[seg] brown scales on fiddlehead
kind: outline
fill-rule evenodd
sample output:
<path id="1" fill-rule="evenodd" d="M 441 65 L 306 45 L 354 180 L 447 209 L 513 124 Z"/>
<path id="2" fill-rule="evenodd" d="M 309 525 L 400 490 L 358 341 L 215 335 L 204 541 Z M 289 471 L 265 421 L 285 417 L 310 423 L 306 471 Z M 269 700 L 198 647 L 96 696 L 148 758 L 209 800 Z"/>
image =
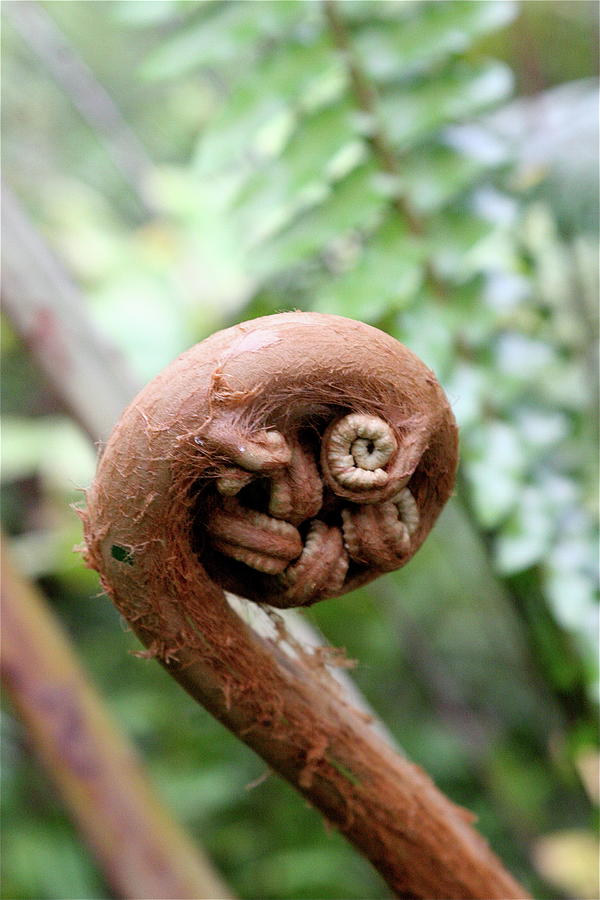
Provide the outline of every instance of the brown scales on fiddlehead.
<path id="1" fill-rule="evenodd" d="M 410 551 L 411 539 L 419 526 L 419 510 L 409 489 L 405 487 L 389 501 L 371 505 L 366 505 L 342 510 L 344 542 L 349 555 L 355 561 L 376 567 L 384 572 L 398 568 Z"/>
<path id="2" fill-rule="evenodd" d="M 226 463 L 216 470 L 216 489 L 223 499 L 217 506 L 210 491 L 199 501 L 195 520 L 211 573 L 228 589 L 278 607 L 307 605 L 345 591 L 385 571 L 400 567 L 411 557 L 420 535 L 421 513 L 409 483 L 432 442 L 431 425 L 441 410 L 414 410 L 412 417 L 416 435 L 408 432 L 412 418 L 406 417 L 401 428 L 394 428 L 395 409 L 389 422 L 381 415 L 352 411 L 340 415 L 343 392 L 324 405 L 317 385 L 315 410 L 300 402 L 298 414 L 289 422 L 289 410 L 277 410 L 269 430 L 248 438 L 246 420 L 230 421 L 226 443 L 223 439 L 223 420 L 210 420 L 203 429 L 202 443 L 225 452 Z M 449 459 L 444 461 L 443 473 L 448 473 L 456 459 L 449 411 L 443 403 Z M 283 542 L 280 522 L 294 528 L 295 543 L 289 538 L 285 553 L 275 547 Z M 427 386 L 434 383 L 430 374 L 414 358 L 410 361 Z M 284 412 L 288 431 L 286 436 L 273 427 Z M 246 569 L 232 569 L 223 556 L 245 565 Z M 227 495 L 236 495 L 236 505 L 226 502 Z M 273 543 L 271 554 L 265 549 L 271 534 Z M 278 575 L 277 579 L 264 579 L 263 575 Z"/>
<path id="3" fill-rule="evenodd" d="M 104 555 L 106 544 L 152 550 L 130 554 L 131 562 L 163 579 L 168 568 L 183 572 L 192 557 L 200 564 L 203 579 L 247 598 L 279 607 L 309 604 L 349 590 L 407 562 L 422 543 L 451 490 L 456 462 L 456 432 L 449 406 L 432 373 L 405 347 L 369 326 L 336 317 L 305 313 L 266 317 L 220 333 L 183 355 L 138 397 L 130 416 L 135 418 L 135 434 L 124 419 L 117 431 L 126 432 L 127 458 L 109 445 L 102 463 L 106 469 L 120 454 L 118 472 L 127 497 L 118 501 L 121 515 L 102 527 L 115 535 L 100 539 L 98 529 L 89 532 L 90 553 Z M 91 504 L 104 522 L 100 501 L 117 493 L 114 471 L 111 483 L 101 478 Z M 166 534 L 172 539 L 162 564 L 158 563 L 157 552 Z M 144 456 L 154 461 L 146 474 L 137 461 Z M 128 525 L 131 501 L 138 510 L 135 521 Z M 111 570 L 120 561 L 109 554 Z M 140 421 L 148 425 L 139 435 Z"/>
<path id="4" fill-rule="evenodd" d="M 298 558 L 302 551 L 302 541 L 296 528 L 287 522 L 241 506 L 235 498 L 227 498 L 221 507 L 214 510 L 210 523 L 210 533 L 214 547 L 224 554 L 260 572 L 271 574 L 281 573 L 291 561 Z"/>
<path id="5" fill-rule="evenodd" d="M 320 475 L 315 451 L 295 437 L 289 455 L 285 438 L 277 432 L 268 432 L 272 456 L 262 449 L 261 470 L 270 469 L 271 475 L 265 479 L 254 471 L 237 467 L 229 468 L 217 477 L 217 489 L 224 497 L 220 505 L 204 514 L 205 530 L 212 548 L 260 573 L 281 576 L 275 583 L 260 583 L 266 600 L 279 607 L 307 605 L 342 591 L 351 561 L 356 575 L 359 568 L 382 572 L 399 567 L 410 554 L 411 539 L 419 525 L 419 510 L 409 489 L 404 487 L 387 501 L 380 501 L 378 489 L 395 490 L 407 480 L 387 470 L 397 453 L 398 441 L 390 425 L 378 416 L 350 413 L 328 423 L 321 440 L 320 456 L 324 479 Z M 295 526 L 304 525 L 304 548 Z M 254 450 L 250 462 L 255 471 L 257 454 Z M 236 494 L 241 500 L 233 502 L 225 497 Z M 251 507 L 264 506 L 268 515 Z M 239 451 L 235 461 L 244 462 Z M 357 503 L 346 503 L 351 496 Z M 236 448 L 244 442 L 240 436 Z M 241 497 L 251 506 L 242 505 Z M 206 432 L 210 443 L 210 426 Z"/>

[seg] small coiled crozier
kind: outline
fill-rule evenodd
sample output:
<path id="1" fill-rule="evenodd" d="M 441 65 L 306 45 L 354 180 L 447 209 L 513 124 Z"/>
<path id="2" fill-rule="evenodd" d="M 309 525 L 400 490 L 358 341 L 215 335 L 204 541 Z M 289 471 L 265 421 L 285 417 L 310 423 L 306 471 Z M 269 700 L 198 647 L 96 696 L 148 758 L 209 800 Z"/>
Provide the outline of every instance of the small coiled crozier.
<path id="1" fill-rule="evenodd" d="M 345 592 L 407 562 L 422 543 L 451 492 L 457 460 L 456 427 L 449 405 L 432 372 L 410 350 L 376 328 L 341 317 L 311 313 L 287 313 L 253 320 L 218 333 L 183 354 L 145 388 L 124 413 L 103 454 L 84 514 L 88 560 L 98 569 L 115 600 L 127 595 L 125 615 L 159 636 L 171 596 L 201 596 L 208 584 L 275 607 L 301 606 Z"/>

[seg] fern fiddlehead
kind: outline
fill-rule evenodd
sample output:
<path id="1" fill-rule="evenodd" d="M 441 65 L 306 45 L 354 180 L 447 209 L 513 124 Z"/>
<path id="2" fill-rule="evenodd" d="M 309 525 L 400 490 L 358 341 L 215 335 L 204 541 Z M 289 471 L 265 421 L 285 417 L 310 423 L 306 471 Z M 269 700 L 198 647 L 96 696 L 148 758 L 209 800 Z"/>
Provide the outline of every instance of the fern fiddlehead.
<path id="1" fill-rule="evenodd" d="M 342 593 L 408 561 L 421 545 L 452 489 L 457 457 L 456 429 L 450 408 L 432 373 L 409 351 L 384 333 L 355 321 L 312 313 L 288 313 L 251 321 L 219 333 L 181 356 L 149 385 L 127 409 L 104 450 L 83 514 L 87 563 L 97 569 L 108 593 L 152 655 L 199 701 L 286 778 L 363 852 L 398 894 L 416 897 L 524 897 L 524 892 L 501 867 L 481 839 L 465 825 L 465 815 L 436 790 L 424 773 L 390 749 L 336 688 L 325 667 L 301 649 L 290 653 L 282 630 L 278 640 L 265 640 L 246 625 L 227 601 L 227 591 L 273 606 L 302 606 Z"/>

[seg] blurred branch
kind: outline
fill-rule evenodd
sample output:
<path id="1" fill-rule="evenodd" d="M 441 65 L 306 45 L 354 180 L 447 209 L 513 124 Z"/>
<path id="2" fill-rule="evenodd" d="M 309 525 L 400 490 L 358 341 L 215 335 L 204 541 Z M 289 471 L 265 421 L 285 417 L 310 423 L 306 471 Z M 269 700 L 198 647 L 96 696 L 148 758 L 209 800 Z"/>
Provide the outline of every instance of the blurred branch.
<path id="1" fill-rule="evenodd" d="M 539 569 L 533 567 L 510 576 L 506 580 L 514 608 L 522 623 L 522 628 L 538 673 L 551 690 L 570 726 L 587 723 L 595 730 L 597 714 L 589 695 L 589 675 L 572 636 L 556 619 L 552 612 L 542 589 Z"/>
<path id="2" fill-rule="evenodd" d="M 389 142 L 378 112 L 378 94 L 362 67 L 352 44 L 352 39 L 337 0 L 322 0 L 324 14 L 334 45 L 340 54 L 345 65 L 356 107 L 367 118 L 367 140 L 372 149 L 374 157 L 382 171 L 392 179 L 397 180 L 400 174 L 397 154 Z M 416 237 L 422 236 L 425 230 L 425 222 L 416 214 L 407 200 L 396 190 L 393 194 L 393 205 L 408 228 L 409 232 Z M 425 276 L 434 296 L 445 297 L 446 289 L 434 269 L 430 259 L 426 259 L 423 264 Z"/>
<path id="3" fill-rule="evenodd" d="M 123 408 L 135 392 L 136 384 L 118 351 L 105 342 L 84 313 L 84 300 L 63 267 L 32 224 L 10 189 L 3 185 L 2 222 L 2 296 L 4 311 L 48 380 L 70 413 L 94 442 L 106 439 Z"/>
<path id="4" fill-rule="evenodd" d="M 333 42 L 343 59 L 357 107 L 367 118 L 367 139 L 383 172 L 392 177 L 397 177 L 399 172 L 396 154 L 388 141 L 379 119 L 377 105 L 378 101 L 377 94 L 366 74 L 363 70 L 353 49 L 349 32 L 336 0 L 323 0 L 323 9 Z M 395 193 L 393 203 L 413 234 L 420 235 L 423 230 L 423 224 L 400 194 Z"/>
<path id="5" fill-rule="evenodd" d="M 29 738 L 98 861 L 107 880 L 119 897 L 180 900 L 229 898 L 233 896 L 207 860 L 169 816 L 149 784 L 135 752 L 113 722 L 74 655 L 68 641 L 40 595 L 15 569 L 4 546 L 1 586 L 3 632 L 2 681 L 18 715 L 27 726 Z"/>
<path id="6" fill-rule="evenodd" d="M 517 71 L 520 75 L 522 94 L 531 95 L 541 94 L 547 87 L 546 80 L 540 58 L 539 49 L 539 36 L 535 29 L 530 26 L 528 3 L 522 3 L 520 14 L 514 24 L 511 32 L 515 51 L 515 56 L 519 64 Z"/>
<path id="7" fill-rule="evenodd" d="M 35 0 L 21 0 L 4 4 L 3 11 L 22 39 L 43 64 L 88 124 L 100 138 L 115 165 L 132 189 L 146 215 L 151 213 L 144 191 L 144 183 L 148 172 L 152 167 L 152 163 L 140 141 L 129 126 L 115 102 L 59 28 L 45 9 Z"/>
<path id="8" fill-rule="evenodd" d="M 520 626 L 519 630 L 524 640 L 531 677 L 539 683 L 540 691 L 546 695 L 545 702 L 555 704 L 564 721 L 572 725 L 583 724 L 596 730 L 597 710 L 589 692 L 589 679 L 585 663 L 582 659 L 572 636 L 556 618 L 552 612 L 542 589 L 539 569 L 534 567 L 499 579 L 506 601 Z M 476 517 L 469 503 L 469 492 L 460 470 L 458 484 L 463 500 L 462 504 L 465 516 L 475 522 Z M 488 560 L 493 560 L 494 553 L 491 534 L 479 532 L 478 542 Z"/>

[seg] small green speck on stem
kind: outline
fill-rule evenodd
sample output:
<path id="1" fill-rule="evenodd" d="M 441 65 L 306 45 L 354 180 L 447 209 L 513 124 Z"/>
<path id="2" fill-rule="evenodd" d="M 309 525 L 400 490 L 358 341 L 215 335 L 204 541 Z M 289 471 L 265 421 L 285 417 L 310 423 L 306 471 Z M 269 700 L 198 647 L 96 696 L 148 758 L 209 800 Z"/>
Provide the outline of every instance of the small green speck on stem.
<path id="1" fill-rule="evenodd" d="M 327 756 L 326 758 L 329 763 L 342 775 L 354 786 L 360 786 L 361 783 L 359 778 L 343 764 L 331 756 Z"/>
<path id="2" fill-rule="evenodd" d="M 115 544 L 111 548 L 111 557 L 120 562 L 123 562 L 133 567 L 134 563 L 133 557 L 130 551 L 123 547 Z"/>

